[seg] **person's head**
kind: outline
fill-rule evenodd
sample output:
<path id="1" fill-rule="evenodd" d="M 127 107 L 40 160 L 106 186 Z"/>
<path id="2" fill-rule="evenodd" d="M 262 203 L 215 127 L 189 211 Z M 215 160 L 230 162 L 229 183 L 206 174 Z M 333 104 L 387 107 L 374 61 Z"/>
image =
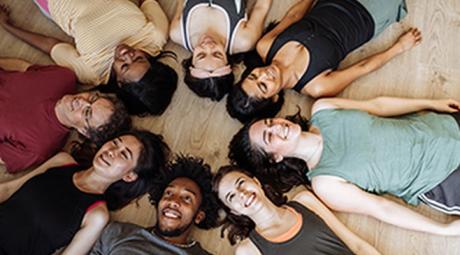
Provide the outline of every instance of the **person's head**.
<path id="1" fill-rule="evenodd" d="M 158 115 L 162 114 L 170 103 L 173 95 L 177 87 L 178 76 L 174 69 L 158 60 L 166 56 L 176 56 L 172 53 L 168 52 L 164 52 L 154 57 L 140 50 L 121 44 L 116 48 L 115 52 L 112 75 L 110 79 L 109 84 L 115 83 L 120 89 L 115 90 L 117 95 L 126 105 L 130 114 L 142 115 L 147 114 Z"/>
<path id="2" fill-rule="evenodd" d="M 297 114 L 290 117 L 294 122 L 281 118 L 256 120 L 246 124 L 234 135 L 229 145 L 229 157 L 231 161 L 244 168 L 265 176 L 272 176 L 273 185 L 282 191 L 286 191 L 296 185 L 309 183 L 304 175 L 308 170 L 306 163 L 300 159 L 292 157 L 294 151 L 297 147 L 302 130 L 307 132 L 308 128 L 308 121 Z"/>
<path id="3" fill-rule="evenodd" d="M 280 206 L 286 202 L 286 198 L 278 191 L 268 184 L 263 184 L 251 173 L 244 170 L 239 167 L 230 165 L 221 167 L 213 179 L 213 190 L 217 195 L 222 207 L 227 213 L 226 222 L 221 232 L 228 230 L 228 239 L 232 244 L 247 237 L 250 231 L 255 228 L 255 222 L 250 218 L 261 212 L 270 202 L 278 206 Z"/>
<path id="4" fill-rule="evenodd" d="M 167 145 L 160 136 L 147 131 L 136 130 L 132 130 L 120 134 L 115 138 L 107 142 L 99 149 L 94 157 L 92 164 L 96 173 L 112 182 L 105 194 L 108 206 L 110 210 L 119 209 L 134 199 L 146 193 L 151 188 L 153 180 L 159 176 L 164 169 L 169 158 L 170 151 Z"/>
<path id="5" fill-rule="evenodd" d="M 84 92 L 76 94 L 69 94 L 62 97 L 55 105 L 55 112 L 59 121 L 65 126 L 76 129 L 80 134 L 96 143 L 99 143 L 111 137 L 117 132 L 125 130 L 129 128 L 131 124 L 131 120 L 124 105 L 116 97 L 109 95 L 104 95 L 97 92 Z"/>
<path id="6" fill-rule="evenodd" d="M 200 97 L 207 97 L 214 101 L 218 101 L 228 93 L 234 81 L 234 75 L 232 71 L 233 60 L 227 53 L 225 47 L 225 43 L 219 41 L 212 37 L 204 34 L 199 40 L 192 53 L 191 57 L 184 60 L 182 64 L 185 72 L 184 81 L 189 88 Z"/>
<path id="7" fill-rule="evenodd" d="M 210 167 L 201 159 L 188 156 L 178 156 L 172 163 L 168 164 L 167 168 L 155 182 L 150 192 L 150 200 L 152 204 L 157 206 L 157 218 L 156 231 L 161 235 L 167 237 L 176 237 L 189 234 L 192 226 L 195 225 L 203 229 L 208 229 L 217 225 L 218 210 L 217 200 L 213 193 L 211 184 L 212 176 Z"/>

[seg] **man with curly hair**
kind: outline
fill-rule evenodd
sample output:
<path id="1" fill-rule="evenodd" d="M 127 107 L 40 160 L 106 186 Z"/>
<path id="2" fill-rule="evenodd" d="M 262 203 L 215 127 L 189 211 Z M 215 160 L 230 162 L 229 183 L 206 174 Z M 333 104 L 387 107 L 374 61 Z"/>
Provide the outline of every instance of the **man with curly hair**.
<path id="1" fill-rule="evenodd" d="M 170 255 L 175 254 L 198 255 L 208 255 L 209 253 L 202 248 L 199 243 L 190 239 L 191 231 L 194 225 L 204 230 L 217 226 L 218 208 L 217 201 L 212 191 L 212 175 L 209 165 L 205 164 L 202 159 L 186 156 L 178 156 L 174 162 L 170 164 L 157 180 L 150 192 L 150 200 L 152 205 L 156 205 L 156 226 L 146 229 L 133 224 L 112 222 L 106 227 L 90 254 L 95 255 L 133 254 L 140 255 L 155 254 Z"/>
<path id="2" fill-rule="evenodd" d="M 74 73 L 69 69 L 57 66 L 44 66 L 32 65 L 25 61 L 17 59 L 0 59 L 0 115 L 0 164 L 5 165 L 8 172 L 15 173 L 45 161 L 63 147 L 70 129 L 74 129 L 87 138 L 96 143 L 100 143 L 114 135 L 118 130 L 130 128 L 130 119 L 123 104 L 113 97 L 100 95 L 94 92 L 85 92 L 76 94 L 76 78 Z"/>

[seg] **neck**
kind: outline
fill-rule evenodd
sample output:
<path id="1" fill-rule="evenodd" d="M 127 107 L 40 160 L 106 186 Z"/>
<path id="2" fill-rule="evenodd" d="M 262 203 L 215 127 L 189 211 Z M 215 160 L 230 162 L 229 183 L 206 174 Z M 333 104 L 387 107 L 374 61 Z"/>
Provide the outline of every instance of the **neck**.
<path id="1" fill-rule="evenodd" d="M 248 215 L 255 223 L 257 232 L 262 233 L 271 228 L 278 225 L 282 224 L 283 220 L 283 216 L 285 209 L 275 205 L 265 197 L 265 203 L 264 201 L 265 206 L 264 206 L 259 210 L 252 215 Z"/>
<path id="2" fill-rule="evenodd" d="M 296 83 L 297 83 L 297 79 L 296 75 L 292 73 L 292 69 L 288 66 L 292 63 L 284 63 L 278 60 L 274 59 L 271 64 L 276 66 L 280 71 L 281 75 L 281 83 L 280 90 L 289 89 L 293 88 Z"/>
<path id="3" fill-rule="evenodd" d="M 75 173 L 73 177 L 74 184 L 75 184 L 77 188 L 84 192 L 94 194 L 103 194 L 107 189 L 113 182 L 110 181 L 102 177 L 97 175 L 94 171 L 93 167 L 92 166 L 91 168 Z"/>
<path id="4" fill-rule="evenodd" d="M 319 133 L 303 131 L 295 149 L 293 153 L 289 157 L 299 158 L 305 161 L 310 169 L 314 168 L 318 163 L 322 153 L 322 145 L 323 140 L 321 135 Z"/>
<path id="5" fill-rule="evenodd" d="M 187 245 L 188 243 L 189 236 L 191 232 L 191 227 L 189 227 L 189 228 L 178 236 L 172 237 L 157 235 L 159 236 L 163 239 L 172 244 L 180 246 L 183 245 Z"/>

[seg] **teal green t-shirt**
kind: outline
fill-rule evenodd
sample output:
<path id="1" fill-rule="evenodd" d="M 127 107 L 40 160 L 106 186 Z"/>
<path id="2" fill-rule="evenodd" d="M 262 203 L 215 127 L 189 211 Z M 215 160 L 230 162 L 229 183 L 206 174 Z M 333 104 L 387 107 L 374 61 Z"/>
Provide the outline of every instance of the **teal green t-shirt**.
<path id="1" fill-rule="evenodd" d="M 354 184 L 367 191 L 379 194 L 384 193 L 389 193 L 401 198 L 411 204 L 415 205 L 419 203 L 418 196 L 430 190 L 445 179 L 453 171 L 460 165 L 460 135 L 459 128 L 454 118 L 447 114 L 421 113 L 389 118 L 375 116 L 362 111 L 350 110 L 327 109 L 316 112 L 312 117 L 311 124 L 319 128 L 323 139 L 323 150 L 319 164 L 307 174 L 310 179 L 315 176 L 324 175 L 338 176 Z"/>

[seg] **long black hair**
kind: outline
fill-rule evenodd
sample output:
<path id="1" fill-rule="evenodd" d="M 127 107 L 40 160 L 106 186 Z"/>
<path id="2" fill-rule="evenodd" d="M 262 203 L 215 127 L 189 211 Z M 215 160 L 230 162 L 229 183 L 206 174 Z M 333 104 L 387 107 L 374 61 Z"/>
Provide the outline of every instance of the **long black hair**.
<path id="1" fill-rule="evenodd" d="M 231 211 L 223 202 L 219 200 L 219 203 L 226 213 L 226 218 L 222 223 L 223 225 L 221 231 L 221 237 L 224 237 L 226 231 L 228 231 L 227 236 L 229 242 L 233 245 L 238 242 L 246 238 L 249 234 L 255 227 L 255 223 L 248 216 L 242 215 L 234 215 Z M 263 191 L 268 198 L 272 202 L 277 206 L 281 206 L 287 202 L 287 198 L 278 190 L 272 186 L 265 183 L 265 178 L 258 176 L 255 177 L 261 182 Z M 238 172 L 248 176 L 249 177 L 254 177 L 254 174 L 243 169 L 235 165 L 229 165 L 220 168 L 215 176 L 213 180 L 213 189 L 214 193 L 218 194 L 219 185 L 224 176 L 232 172 Z"/>

